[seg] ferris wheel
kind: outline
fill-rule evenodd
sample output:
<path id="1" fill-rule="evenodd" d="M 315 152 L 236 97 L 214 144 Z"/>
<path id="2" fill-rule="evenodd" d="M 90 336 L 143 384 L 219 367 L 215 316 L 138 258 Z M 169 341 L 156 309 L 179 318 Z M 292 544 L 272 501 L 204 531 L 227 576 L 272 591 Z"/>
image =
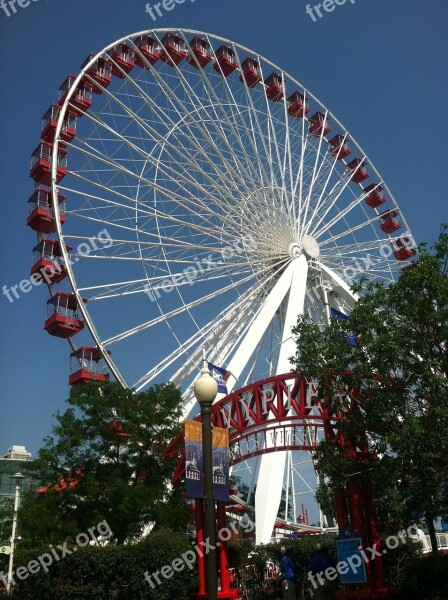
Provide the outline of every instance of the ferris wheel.
<path id="1" fill-rule="evenodd" d="M 108 377 L 102 365 L 123 385 L 140 391 L 152 383 L 171 380 L 183 390 L 185 416 L 196 409 L 191 385 L 200 367 L 202 347 L 211 363 L 228 370 L 227 392 L 271 375 L 290 372 L 289 358 L 296 352 L 290 330 L 301 313 L 311 316 L 317 323 L 327 324 L 333 310 L 346 315 L 357 301 L 349 285 L 363 274 L 388 285 L 413 254 L 413 241 L 408 227 L 389 189 L 366 155 L 335 116 L 301 83 L 255 52 L 223 38 L 191 30 L 156 29 L 126 36 L 87 58 L 77 75 L 69 75 L 61 86 L 59 99 L 45 112 L 40 143 L 33 154 L 31 176 L 37 185 L 30 199 L 29 226 L 38 232 L 32 274 L 45 273 L 50 292 L 45 327 L 50 334 L 68 339 L 72 347 L 71 385 Z M 263 457 L 257 470 L 257 494 L 276 497 L 261 508 L 260 534 L 265 540 L 272 529 L 280 497 L 286 460 L 282 452 Z"/>

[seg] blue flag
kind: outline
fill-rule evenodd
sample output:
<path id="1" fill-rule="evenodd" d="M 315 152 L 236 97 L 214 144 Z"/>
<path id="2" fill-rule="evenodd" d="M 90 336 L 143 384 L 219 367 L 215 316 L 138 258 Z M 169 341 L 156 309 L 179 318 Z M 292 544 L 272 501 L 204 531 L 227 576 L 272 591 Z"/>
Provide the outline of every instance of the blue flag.
<path id="1" fill-rule="evenodd" d="M 330 308 L 330 314 L 332 319 L 347 320 L 349 316 L 336 309 L 332 308 Z M 354 332 L 350 332 L 346 339 L 347 343 L 352 346 L 356 346 L 357 344 L 357 334 Z"/>
<path id="2" fill-rule="evenodd" d="M 210 371 L 211 375 L 218 383 L 218 393 L 222 393 L 227 395 L 227 388 L 226 384 L 229 377 L 230 377 L 231 373 L 225 369 L 212 364 L 212 363 L 208 362 L 208 368 Z"/>

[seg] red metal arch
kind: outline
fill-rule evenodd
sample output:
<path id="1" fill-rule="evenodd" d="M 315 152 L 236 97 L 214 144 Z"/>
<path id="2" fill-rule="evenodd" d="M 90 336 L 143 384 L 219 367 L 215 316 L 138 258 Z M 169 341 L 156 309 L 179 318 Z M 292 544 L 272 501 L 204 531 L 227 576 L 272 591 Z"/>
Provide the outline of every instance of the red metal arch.
<path id="1" fill-rule="evenodd" d="M 292 450 L 315 450 L 318 439 L 317 430 L 325 430 L 327 434 L 333 431 L 333 425 L 340 419 L 336 415 L 330 415 L 325 405 L 317 400 L 318 387 L 316 383 L 308 382 L 297 373 L 287 373 L 262 380 L 235 391 L 213 405 L 212 425 L 229 429 L 231 456 L 230 464 L 233 465 L 252 457 L 277 451 Z M 179 456 L 179 462 L 172 479 L 173 483 L 177 483 L 184 477 L 185 468 L 184 433 L 183 431 L 167 446 L 165 457 Z M 200 414 L 194 420 L 201 421 Z"/>

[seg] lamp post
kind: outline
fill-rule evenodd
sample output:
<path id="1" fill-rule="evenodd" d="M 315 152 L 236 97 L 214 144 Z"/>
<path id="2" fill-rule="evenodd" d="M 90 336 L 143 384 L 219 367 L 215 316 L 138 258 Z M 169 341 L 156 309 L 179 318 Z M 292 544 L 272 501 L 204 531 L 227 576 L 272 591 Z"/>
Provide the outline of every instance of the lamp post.
<path id="1" fill-rule="evenodd" d="M 204 351 L 203 356 L 203 366 L 200 377 L 194 382 L 194 394 L 200 405 L 202 421 L 202 441 L 204 484 L 204 522 L 205 538 L 209 543 L 210 550 L 206 553 L 205 559 L 206 569 L 206 587 L 208 600 L 217 600 L 217 573 L 216 550 L 216 529 L 215 504 L 213 490 L 212 438 L 211 418 L 213 402 L 217 395 L 218 387 L 216 380 L 212 378 L 206 362 Z"/>
<path id="2" fill-rule="evenodd" d="M 15 488 L 15 497 L 13 519 L 10 549 L 9 562 L 7 584 L 7 592 L 9 595 L 11 588 L 15 545 L 17 522 L 17 516 L 19 504 L 20 496 L 20 489 L 21 481 L 27 477 L 19 473 L 15 473 L 17 474 L 11 476 L 12 479 L 15 479 L 16 483 Z"/>

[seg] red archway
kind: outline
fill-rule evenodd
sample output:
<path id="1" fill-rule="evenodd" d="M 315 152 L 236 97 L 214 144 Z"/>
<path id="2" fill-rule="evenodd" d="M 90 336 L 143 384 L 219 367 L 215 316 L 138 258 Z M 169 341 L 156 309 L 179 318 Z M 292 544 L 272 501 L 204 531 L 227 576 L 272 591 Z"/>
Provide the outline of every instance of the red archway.
<path id="1" fill-rule="evenodd" d="M 327 397 L 322 403 L 318 398 L 318 384 L 308 382 L 297 373 L 287 373 L 253 383 L 230 394 L 213 405 L 212 425 L 229 429 L 231 455 L 230 464 L 234 465 L 249 458 L 271 452 L 291 450 L 314 451 L 323 432 L 326 440 L 341 448 L 350 456 L 363 462 L 375 460 L 376 456 L 371 455 L 366 444 L 363 448 L 348 447 L 338 430 L 337 424 L 341 417 L 329 411 Z M 350 525 L 361 535 L 364 547 L 380 549 L 380 543 L 373 497 L 369 486 L 355 479 L 343 489 L 336 490 L 335 494 L 337 518 L 339 527 Z M 385 587 L 381 556 L 374 561 L 365 565 L 369 583 L 338 593 L 338 597 L 371 599 L 393 595 L 393 591 Z M 179 456 L 179 462 L 172 478 L 174 484 L 179 483 L 185 475 L 184 433 L 182 432 L 168 445 L 165 456 Z M 226 551 L 225 547 L 220 550 L 221 579 L 223 586 L 219 598 L 230 598 L 235 597 L 229 586 Z M 348 411 L 356 402 L 356 390 L 349 389 L 340 393 L 348 397 Z M 225 527 L 225 512 L 224 503 L 218 503 L 218 527 Z M 201 500 L 197 504 L 196 520 L 198 536 L 202 535 L 201 518 Z M 204 591 L 201 587 L 199 597 L 203 597 Z M 201 421 L 200 415 L 195 419 Z"/>

